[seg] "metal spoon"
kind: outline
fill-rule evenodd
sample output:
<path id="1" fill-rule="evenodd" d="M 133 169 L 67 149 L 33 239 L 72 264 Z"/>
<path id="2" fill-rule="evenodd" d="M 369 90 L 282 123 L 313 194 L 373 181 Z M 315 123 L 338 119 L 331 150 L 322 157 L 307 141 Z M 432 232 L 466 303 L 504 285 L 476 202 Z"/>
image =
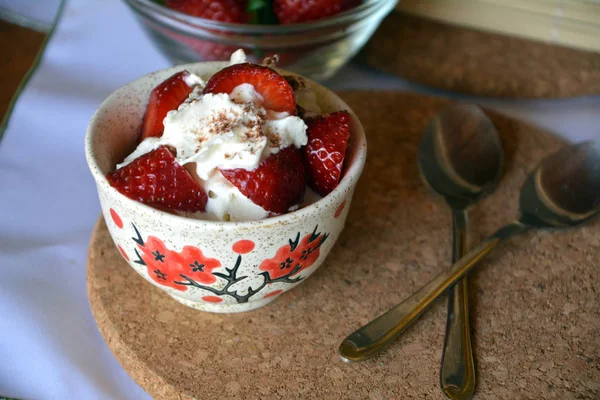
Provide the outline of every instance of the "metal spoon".
<path id="1" fill-rule="evenodd" d="M 600 211 L 600 141 L 590 141 L 566 147 L 545 159 L 528 178 L 521 191 L 520 202 L 521 215 L 519 219 L 500 229 L 456 263 L 436 277 L 407 299 L 387 312 L 351 334 L 340 345 L 339 352 L 342 359 L 347 362 L 362 361 L 374 355 L 386 346 L 436 299 L 463 276 L 502 241 L 514 235 L 532 228 L 566 228 L 580 225 L 597 216 Z"/>
<path id="2" fill-rule="evenodd" d="M 502 146 L 495 127 L 479 107 L 472 105 L 452 105 L 443 110 L 429 125 L 423 135 L 419 151 L 419 164 L 421 173 L 427 184 L 436 192 L 444 197 L 452 212 L 453 249 L 452 262 L 456 262 L 467 253 L 467 218 L 466 209 L 496 188 L 502 174 L 503 156 Z M 467 278 L 464 277 L 451 287 L 449 293 L 446 332 L 441 365 L 440 382 L 442 391 L 450 400 L 464 400 L 473 398 L 475 387 L 475 369 L 470 334 L 467 289 Z"/>

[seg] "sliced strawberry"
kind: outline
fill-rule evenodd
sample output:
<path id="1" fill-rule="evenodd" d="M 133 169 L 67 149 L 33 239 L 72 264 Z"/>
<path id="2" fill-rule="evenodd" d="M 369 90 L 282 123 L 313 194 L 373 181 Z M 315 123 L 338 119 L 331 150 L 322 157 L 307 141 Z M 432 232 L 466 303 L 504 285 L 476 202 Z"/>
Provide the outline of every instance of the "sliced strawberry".
<path id="1" fill-rule="evenodd" d="M 177 162 L 169 149 L 162 145 L 157 149 L 139 157 L 129 164 L 107 175 L 108 182 L 121 193 L 132 199 L 161 209 L 174 210 L 188 212 L 204 211 L 208 199 L 206 193 L 191 176 L 188 171 Z"/>
<path id="2" fill-rule="evenodd" d="M 192 16 L 218 21 L 234 23 L 245 23 L 248 21 L 247 4 L 247 0 L 165 0 L 165 4 L 168 8 L 176 10 Z"/>
<path id="3" fill-rule="evenodd" d="M 248 63 L 242 64 L 237 64 L 224 68 L 211 77 L 204 89 L 204 93 L 231 93 L 233 89 L 242 84 L 247 83 L 253 85 L 255 91 L 263 97 L 262 107 L 278 112 L 287 112 L 292 115 L 296 115 L 296 105 L 293 90 L 285 79 L 275 71 L 267 67 Z"/>
<path id="4" fill-rule="evenodd" d="M 336 188 L 340 180 L 344 160 L 347 146 L 350 135 L 350 114 L 345 111 L 325 115 L 306 121 L 308 142 L 303 151 L 308 185 L 324 197 Z"/>
<path id="5" fill-rule="evenodd" d="M 152 90 L 143 120 L 141 128 L 140 141 L 148 137 L 161 137 L 164 129 L 163 121 L 169 111 L 176 109 L 184 102 L 192 91 L 192 88 L 185 82 L 185 78 L 190 75 L 188 71 L 183 71 L 175 74 L 157 86 Z"/>
<path id="6" fill-rule="evenodd" d="M 361 0 L 321 0 L 317 1 L 311 0 L 273 0 L 273 8 L 280 24 L 289 24 L 317 20 L 332 16 L 348 10 L 357 6 L 361 3 Z"/>
<path id="7" fill-rule="evenodd" d="M 305 189 L 305 182 L 304 167 L 300 150 L 290 146 L 269 157 L 261 163 L 257 169 L 250 171 L 243 169 L 221 169 L 221 173 L 247 197 L 256 204 L 268 211 L 280 214 L 287 212 L 293 206 L 300 204 L 303 200 Z"/>

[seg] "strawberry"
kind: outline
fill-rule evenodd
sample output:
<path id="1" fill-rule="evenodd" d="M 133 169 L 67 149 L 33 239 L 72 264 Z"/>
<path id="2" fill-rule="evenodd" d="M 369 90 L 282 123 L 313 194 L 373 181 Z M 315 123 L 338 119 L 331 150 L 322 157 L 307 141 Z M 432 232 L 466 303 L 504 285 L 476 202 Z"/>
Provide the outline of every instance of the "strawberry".
<path id="1" fill-rule="evenodd" d="M 211 77 L 204 89 L 204 93 L 231 93 L 233 89 L 242 84 L 247 83 L 252 84 L 257 93 L 261 95 L 263 99 L 262 107 L 278 112 L 287 112 L 291 115 L 296 115 L 296 104 L 293 90 L 285 79 L 275 71 L 267 67 L 248 63 L 237 64 L 224 68 Z"/>
<path id="2" fill-rule="evenodd" d="M 174 42 L 178 42 L 189 48 L 198 56 L 199 61 L 220 61 L 229 60 L 231 54 L 240 48 L 239 46 L 232 46 L 221 44 L 212 40 L 204 40 L 189 36 L 184 34 L 180 34 L 172 30 L 160 27 L 155 28 L 162 34 L 166 36 Z"/>
<path id="3" fill-rule="evenodd" d="M 307 129 L 308 143 L 303 149 L 303 153 L 308 185 L 324 197 L 337 187 L 340 179 L 347 146 L 350 135 L 350 114 L 345 111 L 341 111 L 307 120 Z"/>
<path id="4" fill-rule="evenodd" d="M 247 0 L 165 0 L 165 5 L 169 8 L 193 16 L 211 20 L 232 23 L 245 23 L 248 21 L 247 4 Z"/>
<path id="5" fill-rule="evenodd" d="M 229 60 L 232 53 L 238 50 L 239 46 L 230 46 L 207 40 L 202 40 L 194 38 L 186 38 L 181 41 L 188 46 L 197 54 L 200 60 L 205 61 L 218 61 Z"/>
<path id="6" fill-rule="evenodd" d="M 247 197 L 256 204 L 268 211 L 280 214 L 287 212 L 293 206 L 300 204 L 303 200 L 305 189 L 305 182 L 304 167 L 300 150 L 290 146 L 270 156 L 265 160 L 254 170 L 250 171 L 243 169 L 220 169 L 221 173 Z"/>
<path id="7" fill-rule="evenodd" d="M 142 123 L 140 137 L 140 141 L 148 137 L 161 137 L 164 129 L 163 121 L 169 111 L 176 109 L 184 102 L 192 91 L 192 88 L 185 82 L 185 78 L 190 75 L 186 70 L 175 74 L 157 86 L 152 90 Z"/>
<path id="8" fill-rule="evenodd" d="M 107 175 L 108 182 L 122 194 L 134 200 L 162 209 L 189 212 L 204 211 L 208 199 L 206 193 L 191 176 L 188 171 L 177 162 L 169 149 L 164 145 L 155 150 L 139 157 L 129 164 Z"/>
<path id="9" fill-rule="evenodd" d="M 362 2 L 359 0 L 322 0 L 318 1 L 310 0 L 273 0 L 273 8 L 280 24 L 290 24 L 322 19 L 341 13 L 357 6 Z"/>

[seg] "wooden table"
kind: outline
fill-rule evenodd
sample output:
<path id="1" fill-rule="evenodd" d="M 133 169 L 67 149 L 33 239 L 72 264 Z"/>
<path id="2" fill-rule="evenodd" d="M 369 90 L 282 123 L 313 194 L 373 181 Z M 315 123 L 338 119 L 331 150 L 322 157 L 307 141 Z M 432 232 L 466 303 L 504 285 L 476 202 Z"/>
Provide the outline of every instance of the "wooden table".
<path id="1" fill-rule="evenodd" d="M 18 87 L 22 80 L 33 63 L 37 53 L 46 35 L 42 33 L 15 25 L 4 21 L 0 21 L 0 47 L 5 55 L 0 60 L 0 70 L 3 72 L 0 75 L 0 108 L 0 120 L 4 117 L 10 102 Z"/>

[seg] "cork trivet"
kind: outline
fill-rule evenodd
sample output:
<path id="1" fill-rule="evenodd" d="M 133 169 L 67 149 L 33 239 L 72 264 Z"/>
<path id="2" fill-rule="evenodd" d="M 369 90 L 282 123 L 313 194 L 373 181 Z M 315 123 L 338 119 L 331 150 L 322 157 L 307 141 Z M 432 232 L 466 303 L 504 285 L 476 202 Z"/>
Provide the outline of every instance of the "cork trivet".
<path id="1" fill-rule="evenodd" d="M 414 82 L 434 88 L 476 95 L 518 98 L 557 98 L 600 94 L 600 53 L 579 50 L 456 26 L 393 11 L 383 22 L 361 53 L 358 59 L 372 66 Z"/>
<path id="2" fill-rule="evenodd" d="M 445 100 L 393 92 L 351 92 L 341 94 L 358 114 L 367 132 L 369 149 L 367 165 L 356 192 L 345 230 L 323 266 L 304 284 L 287 293 L 270 305 L 252 312 L 222 315 L 201 312 L 183 306 L 143 280 L 120 257 L 101 219 L 91 240 L 88 264 L 88 290 L 92 309 L 103 337 L 127 373 L 152 396 L 161 399 L 440 399 L 439 369 L 446 314 L 445 297 L 375 360 L 349 365 L 340 361 L 336 350 L 342 338 L 405 298 L 443 269 L 451 258 L 450 223 L 448 208 L 421 183 L 415 158 L 421 131 Z M 596 223 L 575 230 L 556 232 L 531 232 L 502 245 L 487 258 L 470 280 L 470 297 L 478 380 L 477 395 L 479 399 L 597 399 L 600 391 L 600 224 Z M 470 211 L 472 242 L 476 242 L 516 216 L 519 188 L 536 162 L 563 144 L 560 140 L 523 123 L 495 114 L 490 115 L 500 131 L 506 153 L 506 173 L 497 192 Z"/>

